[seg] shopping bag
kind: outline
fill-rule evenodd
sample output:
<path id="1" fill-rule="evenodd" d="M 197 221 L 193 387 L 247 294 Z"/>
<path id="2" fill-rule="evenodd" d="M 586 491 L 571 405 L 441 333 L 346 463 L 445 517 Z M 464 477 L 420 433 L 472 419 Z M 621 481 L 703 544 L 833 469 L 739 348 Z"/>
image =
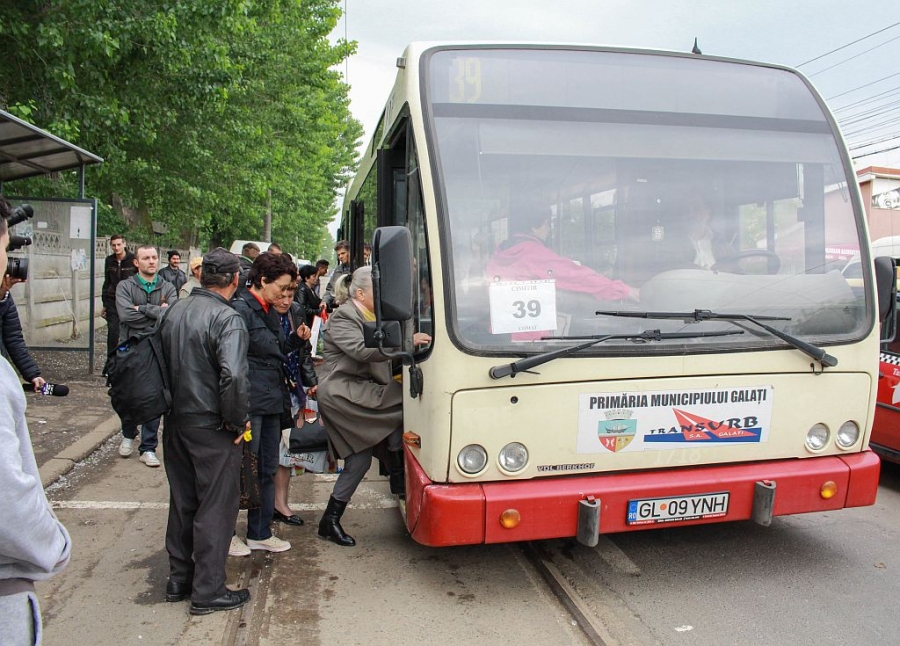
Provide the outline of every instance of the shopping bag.
<path id="1" fill-rule="evenodd" d="M 258 467 L 258 456 L 250 449 L 250 443 L 246 441 L 242 443 L 242 453 L 240 477 L 240 509 L 255 509 L 261 507 L 261 497 Z"/>
<path id="2" fill-rule="evenodd" d="M 327 433 L 319 415 L 314 417 L 304 414 L 302 426 L 297 426 L 291 428 L 288 448 L 291 453 L 298 453 L 322 451 L 327 450 Z"/>
<path id="3" fill-rule="evenodd" d="M 313 319 L 313 323 L 311 329 L 311 335 L 309 340 L 311 345 L 311 356 L 314 358 L 321 358 L 323 353 L 323 348 L 324 342 L 322 332 L 323 323 L 327 320 L 327 314 L 322 316 L 315 316 Z"/>

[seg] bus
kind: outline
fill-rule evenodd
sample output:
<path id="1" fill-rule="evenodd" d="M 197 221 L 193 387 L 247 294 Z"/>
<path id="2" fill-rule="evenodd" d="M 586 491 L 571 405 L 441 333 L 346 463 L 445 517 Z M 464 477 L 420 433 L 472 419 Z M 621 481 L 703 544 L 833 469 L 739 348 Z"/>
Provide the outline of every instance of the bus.
<path id="1" fill-rule="evenodd" d="M 423 43 L 410 45 L 397 61 L 397 79 L 342 206 L 340 236 L 351 243 L 351 264 L 363 265 L 362 246 L 371 241 L 377 313 L 366 341 L 403 361 L 406 494 L 401 506 L 409 533 L 419 544 L 443 546 L 571 537 L 592 546 L 606 533 L 750 519 L 767 526 L 777 516 L 874 504 L 880 460 L 868 447 L 876 389 L 881 323 L 893 316 L 893 265 L 870 257 L 864 212 L 847 148 L 824 101 L 801 74 L 781 66 L 682 53 L 587 46 Z M 863 276 L 852 286 L 841 272 L 847 260 L 829 249 L 858 249 Z M 417 330 L 431 334 L 431 344 L 414 349 L 411 340 Z"/>

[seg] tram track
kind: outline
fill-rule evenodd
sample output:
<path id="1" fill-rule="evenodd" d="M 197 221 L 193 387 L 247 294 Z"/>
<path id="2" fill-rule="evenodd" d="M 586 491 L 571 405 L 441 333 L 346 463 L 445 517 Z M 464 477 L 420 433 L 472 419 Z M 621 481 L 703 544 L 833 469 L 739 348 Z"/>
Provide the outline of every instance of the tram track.
<path id="1" fill-rule="evenodd" d="M 265 606 L 272 570 L 271 564 L 266 564 L 266 559 L 272 558 L 268 553 L 256 551 L 244 560 L 238 585 L 239 588 L 249 588 L 251 596 L 251 601 L 240 608 L 240 612 L 230 614 L 222 642 L 223 646 L 247 646 L 251 644 L 255 644 L 254 635 L 257 631 L 259 620 L 259 613 Z"/>
<path id="2" fill-rule="evenodd" d="M 540 543 L 531 541 L 520 544 L 522 552 L 526 559 L 539 574 L 555 597 L 570 615 L 585 637 L 592 646 L 610 646 L 601 633 L 606 631 L 594 617 L 582 598 L 556 566 L 550 556 Z"/>

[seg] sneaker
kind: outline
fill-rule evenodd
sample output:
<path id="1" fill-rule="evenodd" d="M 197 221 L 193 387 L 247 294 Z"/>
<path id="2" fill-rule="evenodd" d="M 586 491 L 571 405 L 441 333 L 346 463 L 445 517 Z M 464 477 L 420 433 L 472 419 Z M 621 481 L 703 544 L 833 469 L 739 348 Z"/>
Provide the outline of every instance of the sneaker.
<path id="1" fill-rule="evenodd" d="M 229 551 L 229 556 L 240 557 L 248 556 L 252 553 L 250 549 L 237 535 L 232 535 Z"/>
<path id="2" fill-rule="evenodd" d="M 280 539 L 272 534 L 268 539 L 262 540 L 247 539 L 247 545 L 250 550 L 263 550 L 271 552 L 283 552 L 291 549 L 291 544 L 287 541 Z"/>
<path id="3" fill-rule="evenodd" d="M 153 451 L 147 451 L 142 453 L 139 460 L 149 467 L 159 467 L 161 464 L 159 460 Z"/>
<path id="4" fill-rule="evenodd" d="M 124 457 L 128 457 L 132 454 L 134 446 L 134 440 L 127 438 L 123 438 L 119 448 L 119 452 L 120 456 Z"/>

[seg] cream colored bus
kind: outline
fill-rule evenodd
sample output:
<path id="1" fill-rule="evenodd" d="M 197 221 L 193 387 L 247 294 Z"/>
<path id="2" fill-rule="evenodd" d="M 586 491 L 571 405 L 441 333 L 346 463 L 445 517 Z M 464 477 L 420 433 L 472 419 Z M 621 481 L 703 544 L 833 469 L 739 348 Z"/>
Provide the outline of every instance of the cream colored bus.
<path id="1" fill-rule="evenodd" d="M 864 214 L 848 153 L 831 114 L 807 79 L 785 67 L 680 53 L 579 46 L 463 44 L 411 44 L 404 53 L 381 120 L 345 199 L 340 236 L 351 240 L 353 262 L 362 263 L 362 245 L 371 241 L 380 290 L 377 332 L 386 353 L 405 351 L 406 524 L 414 540 L 434 546 L 573 537 L 594 545 L 601 533 L 750 519 L 768 525 L 775 516 L 874 504 L 880 460 L 867 449 L 876 390 L 880 323 L 891 314 L 891 266 L 871 259 Z M 859 248 L 863 266 L 861 285 L 851 286 L 840 272 L 847 260 L 829 257 L 832 247 Z M 411 353 L 414 330 L 432 334 L 432 343 Z"/>

